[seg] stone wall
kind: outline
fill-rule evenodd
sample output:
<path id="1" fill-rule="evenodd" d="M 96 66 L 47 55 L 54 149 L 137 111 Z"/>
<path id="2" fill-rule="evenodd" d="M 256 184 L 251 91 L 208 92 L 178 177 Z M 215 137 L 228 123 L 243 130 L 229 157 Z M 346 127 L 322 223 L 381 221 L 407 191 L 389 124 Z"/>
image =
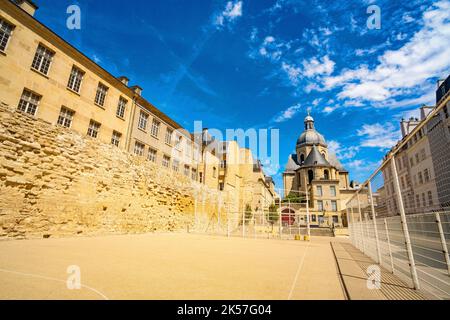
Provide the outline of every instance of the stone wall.
<path id="1" fill-rule="evenodd" d="M 170 171 L 143 159 L 136 157 L 107 144 L 102 144 L 95 140 L 81 136 L 67 129 L 53 126 L 46 122 L 14 111 L 4 106 L 0 106 L 0 238 L 15 238 L 54 237 L 93 234 L 132 233 L 184 230 L 194 223 L 194 195 L 205 188 L 184 175 Z M 203 203 L 202 208 L 213 210 L 217 207 L 212 199 L 208 198 L 211 204 Z"/>

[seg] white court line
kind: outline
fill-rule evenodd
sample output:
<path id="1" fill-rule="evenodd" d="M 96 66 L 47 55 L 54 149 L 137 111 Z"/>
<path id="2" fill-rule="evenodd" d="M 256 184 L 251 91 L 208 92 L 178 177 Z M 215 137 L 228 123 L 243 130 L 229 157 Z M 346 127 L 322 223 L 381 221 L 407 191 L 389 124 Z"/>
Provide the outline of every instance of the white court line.
<path id="1" fill-rule="evenodd" d="M 292 296 L 294 292 L 296 285 L 297 281 L 304 263 L 306 255 L 308 251 L 310 244 L 310 242 L 309 241 L 305 251 L 305 252 L 303 255 L 301 260 L 300 261 L 296 274 L 293 282 L 291 288 L 288 298 L 288 300 L 292 300 Z"/>
<path id="2" fill-rule="evenodd" d="M 0 272 L 15 274 L 25 276 L 43 279 L 53 281 L 62 282 L 66 284 L 68 282 L 67 281 L 55 278 L 39 275 L 27 273 L 18 272 L 9 270 L 1 269 L 0 268 Z M 104 294 L 94 288 L 81 284 L 81 287 L 83 287 L 91 291 L 92 291 L 100 296 L 105 300 L 110 300 Z"/>

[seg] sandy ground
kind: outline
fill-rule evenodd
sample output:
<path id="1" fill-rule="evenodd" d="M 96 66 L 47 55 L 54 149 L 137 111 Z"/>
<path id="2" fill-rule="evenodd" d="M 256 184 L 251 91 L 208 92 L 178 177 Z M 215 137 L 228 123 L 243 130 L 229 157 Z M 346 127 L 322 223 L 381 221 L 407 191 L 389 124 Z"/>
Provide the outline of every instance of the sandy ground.
<path id="1" fill-rule="evenodd" d="M 0 299 L 207 299 L 273 299 L 277 300 L 298 299 L 345 299 L 330 243 L 337 239 L 327 238 L 314 238 L 309 242 L 215 237 L 185 234 L 149 234 L 82 238 L 56 239 L 0 242 Z M 73 265 L 80 267 L 82 286 L 81 290 L 69 290 L 67 286 L 67 268 Z"/>

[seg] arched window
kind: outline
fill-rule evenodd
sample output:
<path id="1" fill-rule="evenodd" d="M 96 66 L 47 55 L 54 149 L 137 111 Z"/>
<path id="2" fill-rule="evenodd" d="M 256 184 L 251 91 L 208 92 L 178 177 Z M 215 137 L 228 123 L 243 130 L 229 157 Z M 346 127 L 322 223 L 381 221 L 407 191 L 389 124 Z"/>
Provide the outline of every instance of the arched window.
<path id="1" fill-rule="evenodd" d="M 301 154 L 300 157 L 300 163 L 302 166 L 305 160 L 305 158 L 304 154 Z"/>
<path id="2" fill-rule="evenodd" d="M 329 171 L 328 170 L 324 170 L 324 178 L 325 180 L 329 180 L 330 178 Z"/>
<path id="3" fill-rule="evenodd" d="M 314 179 L 314 174 L 313 170 L 309 170 L 308 173 L 308 178 L 310 184 Z"/>

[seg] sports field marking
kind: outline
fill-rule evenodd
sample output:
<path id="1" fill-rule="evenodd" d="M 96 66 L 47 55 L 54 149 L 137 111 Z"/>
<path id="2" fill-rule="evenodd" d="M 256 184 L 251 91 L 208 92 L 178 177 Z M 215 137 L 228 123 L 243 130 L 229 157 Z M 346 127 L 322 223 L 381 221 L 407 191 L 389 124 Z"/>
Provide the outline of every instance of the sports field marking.
<path id="1" fill-rule="evenodd" d="M 0 269 L 0 272 L 14 274 L 29 277 L 37 278 L 45 280 L 60 282 L 65 283 L 66 285 L 66 280 L 63 280 L 55 278 L 40 275 L 28 273 L 19 272 L 10 270 Z M 85 288 L 97 294 L 103 298 L 105 300 L 109 300 L 107 296 L 102 293 L 94 288 L 81 284 L 81 287 Z"/>
<path id="2" fill-rule="evenodd" d="M 310 244 L 310 242 L 309 241 L 306 247 L 305 252 L 303 255 L 301 260 L 300 260 L 298 268 L 293 282 L 291 288 L 288 298 L 288 300 L 292 300 L 292 296 L 295 290 L 296 285 L 305 260 Z"/>

